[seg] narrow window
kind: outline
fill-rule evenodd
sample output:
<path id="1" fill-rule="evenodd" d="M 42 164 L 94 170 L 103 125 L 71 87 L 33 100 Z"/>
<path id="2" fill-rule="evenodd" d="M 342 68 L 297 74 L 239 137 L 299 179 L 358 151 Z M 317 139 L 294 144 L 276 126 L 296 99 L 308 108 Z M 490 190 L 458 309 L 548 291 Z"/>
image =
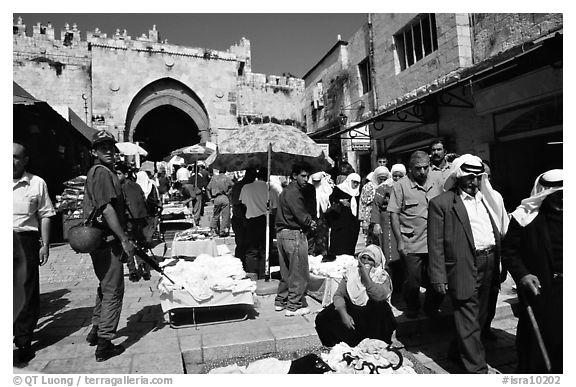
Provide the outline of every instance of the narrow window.
<path id="1" fill-rule="evenodd" d="M 238 72 L 238 76 L 243 76 L 244 74 L 244 70 L 245 62 L 241 62 L 239 63 Z"/>
<path id="2" fill-rule="evenodd" d="M 371 80 L 370 73 L 370 65 L 369 58 L 366 58 L 358 64 L 358 67 L 361 81 L 362 85 L 362 94 L 364 94 L 372 90 Z"/>

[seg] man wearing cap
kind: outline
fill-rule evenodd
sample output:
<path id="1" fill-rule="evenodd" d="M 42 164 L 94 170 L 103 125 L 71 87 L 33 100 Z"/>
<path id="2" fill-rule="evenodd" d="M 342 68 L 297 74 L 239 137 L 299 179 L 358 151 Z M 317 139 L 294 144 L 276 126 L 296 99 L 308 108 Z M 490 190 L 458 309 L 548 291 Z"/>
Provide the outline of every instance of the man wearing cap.
<path id="1" fill-rule="evenodd" d="M 522 200 L 521 204 L 513 213 L 509 230 L 503 241 L 502 250 L 503 265 L 511 274 L 517 284 L 521 306 L 517 329 L 516 342 L 518 358 L 518 373 L 563 373 L 563 170 L 555 169 L 542 174 L 537 178 L 529 198 Z M 540 331 L 550 361 L 551 369 L 547 369 L 544 358 L 527 311 L 526 304 L 531 306 Z"/>
<path id="2" fill-rule="evenodd" d="M 469 373 L 488 373 L 488 368 L 485 357 L 485 350 L 481 338 L 481 331 L 487 316 L 490 292 L 494 282 L 499 280 L 499 264 L 500 240 L 507 230 L 508 220 L 501 196 L 493 190 L 487 178 L 482 161 L 479 157 L 467 154 L 456 159 L 444 186 L 446 191 L 430 201 L 428 213 L 428 228 L 429 274 L 431 284 L 438 293 L 444 294 L 448 292 L 453 302 L 456 337 L 449 346 L 448 357 L 462 366 Z"/>
<path id="3" fill-rule="evenodd" d="M 88 171 L 83 204 L 83 212 L 86 219 L 94 210 L 100 220 L 100 225 L 105 231 L 106 236 L 99 248 L 90 254 L 92 259 L 94 270 L 99 282 L 92 319 L 92 329 L 86 339 L 91 345 L 98 345 L 95 352 L 96 362 L 104 361 L 123 352 L 125 348 L 120 345 L 114 345 L 111 341 L 115 336 L 121 312 L 124 292 L 124 277 L 123 262 L 134 257 L 134 246 L 125 231 L 126 222 L 125 215 L 126 206 L 120 182 L 114 171 L 114 165 L 116 149 L 114 136 L 102 129 L 93 136 L 91 153 L 96 159 L 95 165 Z"/>
<path id="4" fill-rule="evenodd" d="M 394 184 L 387 209 L 391 214 L 391 220 L 392 230 L 396 239 L 398 251 L 404 266 L 405 279 L 403 286 L 403 295 L 407 305 L 407 309 L 405 313 L 408 318 L 416 318 L 420 310 L 420 286 L 426 287 L 426 296 L 423 308 L 425 313 L 431 316 L 436 315 L 443 299 L 442 295 L 435 292 L 429 285 L 427 277 L 428 259 L 427 232 L 428 202 L 443 191 L 439 181 L 429 176 L 429 155 L 422 151 L 416 151 L 411 155 L 409 163 L 409 173 Z"/>
<path id="5" fill-rule="evenodd" d="M 50 219 L 55 213 L 52 203 L 49 197 L 46 183 L 43 179 L 26 171 L 29 159 L 24 144 L 13 142 L 13 224 L 14 238 L 22 247 L 22 253 L 25 258 L 26 276 L 24 284 L 24 304 L 18 315 L 13 318 L 13 326 L 14 342 L 18 350 L 18 360 L 23 363 L 27 362 L 35 356 L 31 346 L 34 331 L 39 317 L 40 305 L 39 282 L 39 266 L 43 265 L 48 261 L 49 253 Z M 14 246 L 15 251 L 19 246 Z"/>

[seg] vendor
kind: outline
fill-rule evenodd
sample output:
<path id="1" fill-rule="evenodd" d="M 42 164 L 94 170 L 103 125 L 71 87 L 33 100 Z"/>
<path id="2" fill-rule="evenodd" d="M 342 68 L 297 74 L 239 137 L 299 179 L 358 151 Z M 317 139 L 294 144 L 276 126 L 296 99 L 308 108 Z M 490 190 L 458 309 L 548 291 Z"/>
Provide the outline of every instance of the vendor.
<path id="1" fill-rule="evenodd" d="M 392 336 L 397 324 L 388 301 L 391 297 L 392 289 L 390 278 L 383 267 L 384 254 L 379 246 L 369 245 L 358 255 L 358 265 L 348 267 L 345 276 L 341 281 L 333 297 L 333 303 L 319 313 L 315 320 L 316 330 L 323 345 L 327 347 L 331 347 L 343 341 L 350 346 L 355 346 L 365 338 L 378 339 L 391 344 Z"/>

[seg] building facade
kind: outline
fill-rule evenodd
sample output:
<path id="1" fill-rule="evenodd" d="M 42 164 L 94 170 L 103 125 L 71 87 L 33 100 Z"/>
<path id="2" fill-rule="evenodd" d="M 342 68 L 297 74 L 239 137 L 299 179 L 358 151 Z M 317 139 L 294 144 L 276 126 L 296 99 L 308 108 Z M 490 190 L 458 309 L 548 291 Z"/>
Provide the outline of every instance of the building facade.
<path id="1" fill-rule="evenodd" d="M 76 25 L 66 26 L 58 35 L 53 26 L 37 23 L 29 37 L 21 18 L 13 26 L 13 80 L 35 97 L 46 102 L 60 111 L 58 107 L 69 107 L 94 128 L 110 130 L 120 141 L 140 141 L 149 152 L 152 159 L 159 160 L 172 150 L 187 145 L 209 141 L 217 144 L 243 125 L 252 122 L 280 122 L 301 126 L 300 109 L 304 86 L 303 79 L 252 73 L 250 41 L 244 38 L 225 51 L 175 45 L 161 39 L 155 25 L 147 34 L 134 38 L 119 30 L 111 36 L 98 30 L 87 32 L 84 40 Z"/>
<path id="2" fill-rule="evenodd" d="M 418 149 L 428 150 L 431 141 L 438 136 L 446 141 L 449 152 L 476 154 L 492 165 L 493 182 L 501 191 L 510 210 L 529 193 L 535 177 L 549 168 L 562 168 L 562 59 L 563 14 L 406 14 L 369 14 L 365 24 L 349 40 L 342 65 L 348 67 L 350 78 L 346 86 L 339 91 L 347 106 L 366 106 L 365 111 L 341 109 L 341 114 L 348 116 L 347 123 L 332 127 L 308 127 L 309 136 L 329 139 L 348 138 L 360 129 L 368 128 L 371 144 L 370 167 L 366 169 L 365 151 L 353 152 L 348 155 L 360 172 L 365 173 L 374 167 L 376 154 L 386 154 L 391 162 L 407 162 L 410 153 Z M 372 92 L 360 95 L 355 85 L 362 84 L 363 70 L 361 59 L 365 52 L 369 56 Z M 305 98 L 309 98 L 311 84 L 306 80 Z M 366 41 L 363 50 L 361 45 L 353 42 Z M 344 149 L 347 140 L 341 140 Z"/>

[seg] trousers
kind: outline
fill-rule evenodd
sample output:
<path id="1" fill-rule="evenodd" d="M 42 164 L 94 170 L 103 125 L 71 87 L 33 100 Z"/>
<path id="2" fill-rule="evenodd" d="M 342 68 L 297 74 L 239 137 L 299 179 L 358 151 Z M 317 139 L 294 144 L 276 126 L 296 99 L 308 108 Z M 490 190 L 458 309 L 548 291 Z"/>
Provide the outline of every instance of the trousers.
<path id="1" fill-rule="evenodd" d="M 211 228 L 215 230 L 221 231 L 225 229 L 228 230 L 230 227 L 230 205 L 229 200 L 227 196 L 222 194 L 214 198 L 214 202 L 213 213 L 211 221 Z M 220 221 L 220 217 L 223 219 Z"/>
<path id="2" fill-rule="evenodd" d="M 123 302 L 124 288 L 124 273 L 123 264 L 121 260 L 124 252 L 119 241 L 114 240 L 105 244 L 91 254 L 94 271 L 99 281 L 94 308 L 93 309 L 92 324 L 98 327 L 98 337 L 104 339 L 110 340 L 114 338 L 119 321 Z"/>
<path id="3" fill-rule="evenodd" d="M 291 311 L 296 311 L 296 310 L 307 306 L 305 295 L 308 286 L 309 278 L 308 251 L 308 244 L 306 236 L 301 230 L 294 230 L 282 229 L 277 234 L 277 240 L 281 278 L 278 287 L 277 295 L 275 299 L 275 306 L 282 306 Z"/>
<path id="4" fill-rule="evenodd" d="M 456 338 L 452 345 L 457 347 L 460 357 L 467 372 L 472 373 L 487 373 L 487 366 L 485 356 L 485 349 L 481 339 L 481 332 L 488 315 L 488 310 L 489 300 L 495 272 L 495 260 L 494 253 L 484 256 L 477 256 L 477 271 L 475 289 L 473 295 L 469 299 L 461 300 L 452 297 L 454 308 L 454 319 L 456 331 Z"/>
<path id="5" fill-rule="evenodd" d="M 30 345 L 33 338 L 33 333 L 39 318 L 40 303 L 39 286 L 39 250 L 40 248 L 38 232 L 19 232 L 17 235 L 21 243 L 26 260 L 26 277 L 24 285 L 24 294 L 25 298 L 23 307 L 13 325 L 14 344 L 19 348 L 25 346 Z"/>
<path id="6" fill-rule="evenodd" d="M 259 278 L 264 278 L 265 264 L 266 228 L 266 215 L 262 215 L 254 218 L 250 218 L 246 220 L 246 234 L 245 238 L 246 248 L 245 252 L 247 272 L 252 273 L 257 273 Z"/>
<path id="7" fill-rule="evenodd" d="M 419 311 L 420 307 L 420 302 L 419 295 L 421 286 L 426 288 L 426 294 L 423 308 L 426 313 L 433 314 L 440 306 L 443 300 L 444 296 L 431 289 L 427 273 L 428 265 L 428 253 L 422 253 L 420 254 L 406 254 L 402 259 L 405 278 L 403 285 L 403 296 L 409 310 L 414 311 Z"/>

